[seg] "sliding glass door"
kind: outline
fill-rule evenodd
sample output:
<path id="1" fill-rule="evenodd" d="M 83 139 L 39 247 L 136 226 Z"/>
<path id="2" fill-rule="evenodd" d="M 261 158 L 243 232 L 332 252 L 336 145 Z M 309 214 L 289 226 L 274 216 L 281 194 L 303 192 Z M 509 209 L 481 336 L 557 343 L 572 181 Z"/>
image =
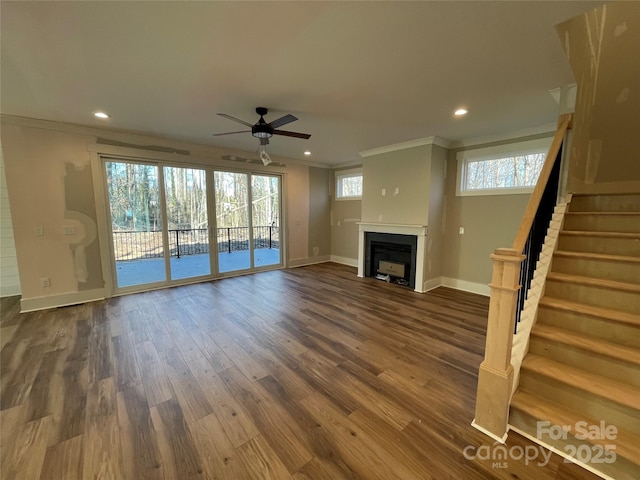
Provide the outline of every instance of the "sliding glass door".
<path id="1" fill-rule="evenodd" d="M 168 167 L 164 168 L 164 190 L 170 265 L 170 276 L 172 280 L 211 275 L 211 262 L 210 253 L 207 184 L 205 170 L 190 168 Z"/>
<path id="2" fill-rule="evenodd" d="M 281 178 L 276 175 L 261 175 L 246 173 L 109 159 L 105 166 L 116 289 L 130 291 L 169 284 L 195 278 L 212 278 L 218 274 L 282 265 L 280 224 L 281 212 Z"/>
<path id="3" fill-rule="evenodd" d="M 253 232 L 254 266 L 257 267 L 281 264 L 280 247 L 280 178 L 276 176 L 252 175 L 252 214 Z"/>
<path id="4" fill-rule="evenodd" d="M 117 288 L 121 288 L 165 282 L 167 278 L 164 258 L 165 248 L 162 225 L 163 225 L 160 197 L 159 169 L 155 165 L 110 161 L 105 163 L 112 235 L 114 262 Z"/>

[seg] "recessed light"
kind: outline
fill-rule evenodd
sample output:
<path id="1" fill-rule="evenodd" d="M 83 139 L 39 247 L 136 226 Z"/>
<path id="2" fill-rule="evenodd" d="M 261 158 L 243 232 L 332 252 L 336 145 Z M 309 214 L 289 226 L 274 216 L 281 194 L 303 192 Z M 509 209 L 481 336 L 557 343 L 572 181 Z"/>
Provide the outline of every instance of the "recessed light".
<path id="1" fill-rule="evenodd" d="M 310 151 L 306 151 L 305 150 L 304 155 L 309 156 L 311 155 L 311 152 Z"/>
<path id="2" fill-rule="evenodd" d="M 110 118 L 110 116 L 104 112 L 100 111 L 98 111 L 93 113 L 94 116 L 101 119 L 106 119 Z"/>
<path id="3" fill-rule="evenodd" d="M 455 116 L 463 116 L 467 114 L 468 113 L 468 109 L 464 108 L 458 108 L 454 113 Z"/>

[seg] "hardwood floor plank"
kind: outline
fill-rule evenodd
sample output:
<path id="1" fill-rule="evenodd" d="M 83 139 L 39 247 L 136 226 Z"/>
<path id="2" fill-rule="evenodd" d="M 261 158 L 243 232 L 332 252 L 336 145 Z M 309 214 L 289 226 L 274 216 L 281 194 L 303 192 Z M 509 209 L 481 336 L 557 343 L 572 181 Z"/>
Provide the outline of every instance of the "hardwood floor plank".
<path id="1" fill-rule="evenodd" d="M 240 347 L 236 341 L 224 331 L 221 330 L 216 332 L 215 336 L 213 338 L 214 342 L 222 349 L 233 362 L 247 377 L 253 381 L 268 375 L 268 372 L 245 351 Z"/>
<path id="2" fill-rule="evenodd" d="M 51 446 L 47 449 L 40 476 L 41 480 L 59 479 L 70 480 L 82 480 L 86 477 L 83 476 L 83 434 L 77 436 Z"/>
<path id="3" fill-rule="evenodd" d="M 119 430 L 117 404 L 117 386 L 114 378 L 110 377 L 93 383 L 89 387 L 87 402 L 86 427 L 83 442 L 83 479 L 108 479 L 117 480 L 124 479 L 124 473 L 121 444 Z"/>
<path id="4" fill-rule="evenodd" d="M 189 425 L 192 435 L 195 440 L 195 445 L 199 453 L 209 478 L 223 480 L 252 480 L 252 478 L 246 470 L 242 461 L 231 442 L 216 415 L 211 414 Z"/>
<path id="5" fill-rule="evenodd" d="M 236 399 L 240 401 L 265 440 L 269 443 L 289 472 L 294 473 L 309 461 L 313 456 L 300 441 L 299 436 L 288 427 L 288 422 L 279 415 L 277 409 L 271 401 L 262 395 L 238 369 L 232 368 L 219 373 L 227 388 Z"/>
<path id="6" fill-rule="evenodd" d="M 252 480 L 287 480 L 292 478 L 284 465 L 266 440 L 260 434 L 258 436 L 241 445 L 237 450 Z"/>
<path id="7" fill-rule="evenodd" d="M 363 478 L 367 478 L 383 480 L 398 479 L 414 480 L 416 476 L 398 462 L 391 458 L 360 429 L 341 411 L 332 405 L 327 399 L 320 395 L 314 394 L 301 401 L 302 404 L 323 428 L 329 432 L 342 456 L 348 460 L 349 466 Z"/>
<path id="8" fill-rule="evenodd" d="M 45 345 L 40 344 L 29 347 L 23 342 L 18 342 L 15 346 L 10 342 L 3 350 L 11 351 L 6 355 L 12 355 L 8 364 L 3 363 L 2 368 L 2 373 L 0 399 L 0 407 L 2 410 L 22 404 L 28 395 L 41 363 L 43 354 L 46 349 Z"/>
<path id="9" fill-rule="evenodd" d="M 3 464 L 0 469 L 3 478 L 12 479 L 38 479 L 43 465 L 49 441 L 54 432 L 54 420 L 52 416 L 48 416 L 23 424 L 19 429 L 12 444 L 7 448 L 7 452 L 3 456 Z"/>
<path id="10" fill-rule="evenodd" d="M 162 363 L 169 379 L 173 392 L 183 411 L 186 419 L 190 423 L 214 412 L 211 406 L 198 383 L 179 353 L 176 349 L 161 352 Z"/>
<path id="11" fill-rule="evenodd" d="M 24 405 L 24 417 L 23 421 L 27 422 L 51 415 L 55 413 L 54 405 L 61 402 L 56 396 L 60 391 L 56 384 L 63 375 L 64 367 L 64 363 L 68 354 L 67 350 L 54 350 L 45 354 L 42 362 L 33 383 L 28 397 Z"/>
<path id="12" fill-rule="evenodd" d="M 114 376 L 114 368 L 113 349 L 110 332 L 108 323 L 94 325 L 89 341 L 88 364 L 88 380 L 90 384 L 109 377 Z"/>
<path id="13" fill-rule="evenodd" d="M 198 330 L 191 333 L 193 340 L 209 363 L 213 366 L 216 371 L 220 371 L 234 366 L 233 362 L 224 351 L 214 341 L 208 331 L 202 330 Z"/>
<path id="14" fill-rule="evenodd" d="M 135 387 L 141 383 L 140 373 L 136 361 L 135 352 L 135 348 L 133 340 L 133 335 L 128 333 L 112 337 L 114 361 L 115 367 L 115 375 L 117 382 L 118 390 L 121 391 Z"/>
<path id="15" fill-rule="evenodd" d="M 117 393 L 117 404 L 119 431 L 122 452 L 124 475 L 126 479 L 160 480 L 164 478 L 156 431 L 153 426 L 143 386 L 139 386 L 124 390 Z"/>
<path id="16" fill-rule="evenodd" d="M 190 369 L 205 393 L 209 402 L 212 406 L 216 416 L 220 422 L 229 438 L 232 445 L 237 447 L 258 435 L 259 431 L 244 408 L 239 401 L 235 399 L 228 390 L 223 381 L 217 374 L 214 369 L 203 357 L 189 364 Z"/>
<path id="17" fill-rule="evenodd" d="M 136 353 L 137 361 L 149 405 L 153 406 L 166 401 L 174 397 L 174 393 L 167 375 L 160 358 L 152 342 L 146 341 L 137 345 Z"/>
<path id="18" fill-rule="evenodd" d="M 203 356 L 203 354 L 194 342 L 191 336 L 187 332 L 179 321 L 172 321 L 167 324 L 170 330 L 177 348 L 185 362 L 191 361 Z"/>
<path id="19" fill-rule="evenodd" d="M 189 429 L 179 404 L 175 398 L 151 407 L 151 417 L 158 436 L 158 444 L 162 459 L 163 471 L 166 478 L 171 478 L 189 480 L 209 478 L 202 465 Z"/>

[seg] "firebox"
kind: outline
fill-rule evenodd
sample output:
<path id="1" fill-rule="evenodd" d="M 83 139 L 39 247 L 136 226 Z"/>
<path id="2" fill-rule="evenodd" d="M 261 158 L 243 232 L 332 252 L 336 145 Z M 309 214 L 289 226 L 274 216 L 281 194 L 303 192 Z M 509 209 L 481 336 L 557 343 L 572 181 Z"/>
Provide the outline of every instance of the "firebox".
<path id="1" fill-rule="evenodd" d="M 417 237 L 413 235 L 395 234 L 372 232 L 365 232 L 365 277 L 375 277 L 379 275 L 387 276 L 392 281 L 415 289 L 416 267 Z"/>

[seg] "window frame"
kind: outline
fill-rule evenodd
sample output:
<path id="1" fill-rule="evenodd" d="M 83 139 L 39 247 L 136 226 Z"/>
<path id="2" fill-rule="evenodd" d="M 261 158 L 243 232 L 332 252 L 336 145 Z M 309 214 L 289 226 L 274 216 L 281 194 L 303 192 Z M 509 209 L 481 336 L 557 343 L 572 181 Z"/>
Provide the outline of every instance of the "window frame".
<path id="1" fill-rule="evenodd" d="M 456 154 L 457 164 L 456 196 L 481 196 L 500 195 L 529 194 L 534 190 L 535 185 L 530 186 L 512 187 L 504 187 L 481 189 L 468 189 L 464 188 L 469 164 L 472 163 L 499 159 L 511 157 L 543 153 L 547 155 L 553 139 L 553 137 L 546 137 L 538 139 L 518 142 L 488 147 L 460 151 Z"/>
<path id="2" fill-rule="evenodd" d="M 356 168 L 354 169 L 335 171 L 335 200 L 340 201 L 361 200 L 364 186 L 363 183 L 363 177 L 362 168 Z M 342 194 L 342 187 L 341 180 L 345 178 L 350 178 L 353 177 L 357 177 L 361 178 L 361 191 L 360 195 L 346 196 Z"/>

